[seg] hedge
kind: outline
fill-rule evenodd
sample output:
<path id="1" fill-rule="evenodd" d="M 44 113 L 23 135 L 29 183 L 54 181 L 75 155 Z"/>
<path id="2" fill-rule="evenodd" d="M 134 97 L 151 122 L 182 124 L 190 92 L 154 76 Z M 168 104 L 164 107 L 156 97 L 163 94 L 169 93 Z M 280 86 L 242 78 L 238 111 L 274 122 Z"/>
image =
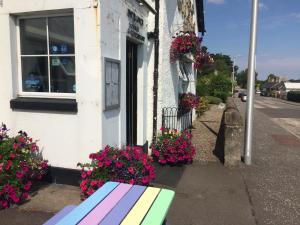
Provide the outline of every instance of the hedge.
<path id="1" fill-rule="evenodd" d="M 289 91 L 287 94 L 287 98 L 289 101 L 300 102 L 300 91 Z"/>

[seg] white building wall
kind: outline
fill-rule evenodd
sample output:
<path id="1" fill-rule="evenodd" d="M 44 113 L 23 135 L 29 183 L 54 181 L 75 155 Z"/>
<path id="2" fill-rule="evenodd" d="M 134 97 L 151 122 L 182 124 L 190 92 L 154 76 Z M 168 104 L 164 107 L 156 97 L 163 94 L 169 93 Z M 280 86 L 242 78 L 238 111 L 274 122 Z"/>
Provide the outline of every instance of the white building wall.
<path id="1" fill-rule="evenodd" d="M 151 43 L 149 44 L 147 39 L 148 23 L 148 11 L 145 7 L 140 5 L 134 0 L 127 1 L 123 0 L 111 0 L 109 1 L 100 1 L 101 31 L 100 39 L 101 45 L 101 57 L 102 65 L 100 69 L 104 75 L 103 59 L 106 57 L 122 61 L 121 62 L 121 104 L 119 109 L 104 111 L 104 89 L 102 92 L 102 108 L 103 112 L 102 117 L 103 122 L 102 127 L 102 145 L 103 147 L 108 144 L 114 146 L 121 146 L 126 144 L 126 48 L 127 32 L 129 24 L 127 13 L 127 9 L 131 10 L 144 20 L 144 25 L 139 29 L 142 36 L 146 37 L 145 43 L 140 43 L 138 46 L 138 67 L 137 84 L 138 90 L 137 103 L 137 144 L 142 145 L 146 142 L 148 132 L 147 125 L 147 121 L 149 109 L 148 98 L 148 87 L 149 75 L 148 66 L 152 51 Z"/>
<path id="2" fill-rule="evenodd" d="M 178 107 L 178 97 L 181 83 L 179 79 L 180 73 L 178 63 L 170 63 L 170 49 L 173 38 L 178 32 L 183 31 L 183 20 L 182 16 L 178 10 L 177 1 L 165 0 L 160 2 L 160 25 L 159 29 L 160 35 L 159 69 L 158 110 L 158 115 L 157 126 L 158 130 L 162 124 L 162 108 L 167 107 Z M 187 88 L 187 92 L 196 93 L 195 83 L 196 77 L 196 72 L 192 69 L 194 73 L 191 77 L 190 81 Z M 193 19 L 196 19 L 195 15 Z"/>
<path id="3" fill-rule="evenodd" d="M 42 150 L 45 158 L 49 160 L 50 164 L 54 166 L 69 168 L 76 168 L 76 164 L 79 162 L 87 161 L 89 153 L 98 149 L 101 143 L 101 83 L 99 65 L 100 56 L 97 29 L 97 11 L 90 0 L 67 0 L 63 1 L 59 0 L 26 0 L 26 4 L 21 0 L 10 0 L 4 2 L 3 8 L 0 8 L 0 25 L 1 29 L 0 44 L 0 121 L 5 122 L 10 129 L 11 133 L 15 134 L 21 129 L 26 131 L 35 139 L 39 139 L 38 143 Z M 74 15 L 76 74 L 76 89 L 77 87 L 76 99 L 78 103 L 78 113 L 74 114 L 68 113 L 62 113 L 19 110 L 11 110 L 9 103 L 11 99 L 17 96 L 17 92 L 15 88 L 17 74 L 16 45 L 15 18 L 20 13 L 27 13 L 29 15 L 37 11 L 52 10 L 57 10 L 59 9 L 74 9 Z"/>

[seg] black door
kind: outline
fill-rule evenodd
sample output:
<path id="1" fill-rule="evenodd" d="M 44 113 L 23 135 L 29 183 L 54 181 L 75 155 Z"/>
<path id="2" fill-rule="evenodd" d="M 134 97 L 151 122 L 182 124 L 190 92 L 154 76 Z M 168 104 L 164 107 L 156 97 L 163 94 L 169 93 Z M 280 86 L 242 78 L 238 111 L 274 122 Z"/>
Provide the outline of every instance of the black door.
<path id="1" fill-rule="evenodd" d="M 126 118 L 126 123 L 127 129 L 126 127 L 127 135 L 126 133 L 127 141 L 127 145 L 136 145 L 137 139 L 137 45 L 127 40 L 126 49 L 127 53 L 126 62 L 126 113 L 127 111 Z"/>

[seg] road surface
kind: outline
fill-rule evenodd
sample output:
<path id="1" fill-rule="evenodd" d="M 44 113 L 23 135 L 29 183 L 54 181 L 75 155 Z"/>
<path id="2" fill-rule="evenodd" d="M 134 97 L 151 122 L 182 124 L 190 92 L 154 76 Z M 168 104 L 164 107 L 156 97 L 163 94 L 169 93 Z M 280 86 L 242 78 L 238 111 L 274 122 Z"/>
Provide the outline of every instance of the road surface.
<path id="1" fill-rule="evenodd" d="M 257 224 L 268 225 L 300 225 L 300 104 L 264 97 L 256 96 L 254 103 L 254 120 L 253 135 L 252 166 L 243 166 L 241 171 L 244 178 L 245 184 L 248 192 L 249 200 L 252 206 L 252 213 Z M 241 102 L 237 97 L 236 102 L 242 114 L 245 115 L 246 103 Z"/>

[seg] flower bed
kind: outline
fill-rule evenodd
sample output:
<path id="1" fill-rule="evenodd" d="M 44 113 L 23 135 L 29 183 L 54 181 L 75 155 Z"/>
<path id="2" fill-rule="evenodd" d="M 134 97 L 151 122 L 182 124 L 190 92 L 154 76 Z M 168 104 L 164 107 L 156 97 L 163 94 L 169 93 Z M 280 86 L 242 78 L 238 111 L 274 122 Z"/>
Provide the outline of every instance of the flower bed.
<path id="1" fill-rule="evenodd" d="M 7 208 L 14 204 L 17 204 L 28 198 L 32 183 L 36 179 L 41 179 L 46 174 L 48 166 L 47 161 L 42 158 L 38 147 L 35 142 L 25 133 L 27 132 L 20 131 L 16 137 L 10 138 L 7 134 L 7 130 L 6 126 L 2 124 L 0 127 L 0 209 Z"/>
<path id="2" fill-rule="evenodd" d="M 185 111 L 190 111 L 191 109 L 195 109 L 199 106 L 200 102 L 200 97 L 195 95 L 196 94 L 190 93 L 183 93 L 179 95 L 179 107 L 182 111 L 187 112 Z"/>
<path id="3" fill-rule="evenodd" d="M 80 185 L 82 198 L 84 199 L 92 194 L 105 183 L 108 181 L 113 181 L 125 183 L 145 185 L 149 185 L 152 180 L 154 180 L 155 176 L 154 168 L 152 165 L 152 160 L 147 154 L 143 153 L 142 148 L 134 146 L 135 147 L 126 147 L 126 149 L 120 149 L 108 146 L 106 146 L 104 150 L 97 153 L 92 153 L 89 157 L 93 162 L 84 164 L 79 163 L 78 165 L 82 168 L 81 176 L 82 180 Z"/>
<path id="4" fill-rule="evenodd" d="M 193 159 L 195 155 L 195 148 L 191 142 L 192 136 L 191 132 L 187 131 L 178 132 L 175 130 L 170 130 L 162 128 L 162 135 L 158 136 L 156 142 L 152 143 L 151 147 L 153 159 L 163 165 L 168 164 L 172 165 L 192 163 Z"/>

